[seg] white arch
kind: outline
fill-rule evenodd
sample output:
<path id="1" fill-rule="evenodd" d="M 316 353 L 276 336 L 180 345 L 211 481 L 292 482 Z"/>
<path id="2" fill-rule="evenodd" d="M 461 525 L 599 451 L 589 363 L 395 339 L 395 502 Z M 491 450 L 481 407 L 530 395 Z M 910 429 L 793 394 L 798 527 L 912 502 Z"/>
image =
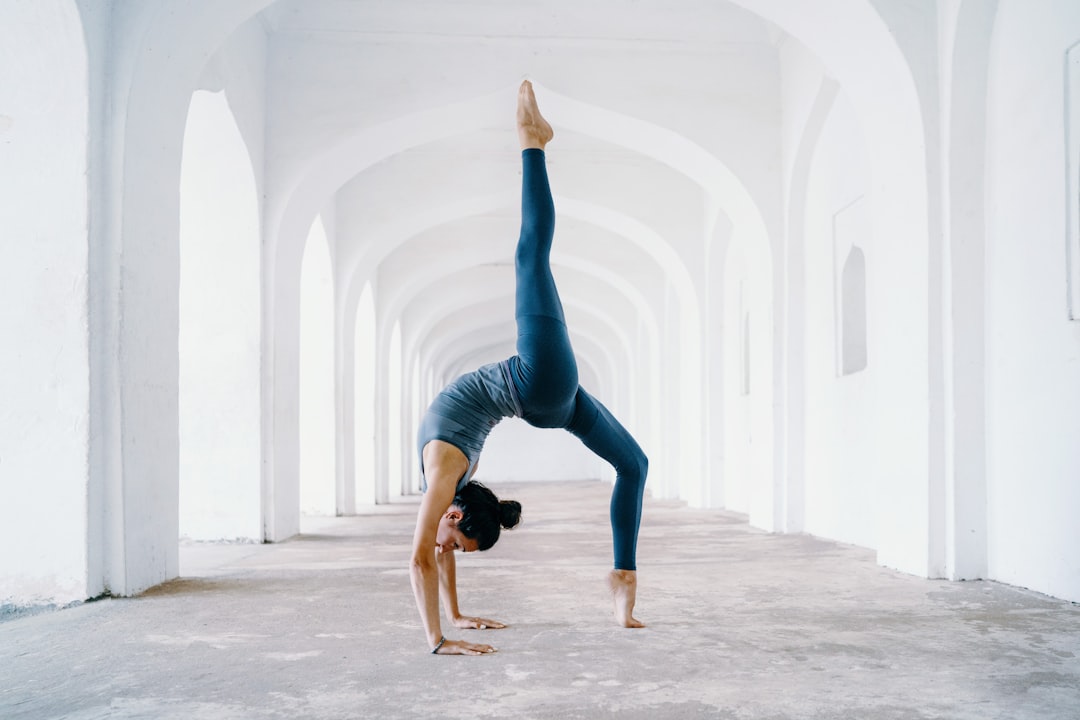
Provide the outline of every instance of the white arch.
<path id="1" fill-rule="evenodd" d="M 410 238 L 440 224 L 461 216 L 480 215 L 517 202 L 517 193 L 503 193 L 471 198 L 460 204 L 445 204 L 371 230 L 372 234 L 380 238 L 380 246 L 371 249 L 357 267 L 374 267 Z M 555 250 L 553 262 L 593 275 L 628 299 L 637 312 L 638 321 L 646 337 L 642 344 L 647 355 L 644 365 L 652 373 L 659 372 L 661 348 L 659 322 L 653 304 L 629 281 L 595 262 L 575 257 L 572 251 Z M 392 320 L 400 316 L 413 297 L 438 277 L 474 266 L 485 257 L 457 253 L 430 266 L 415 267 L 408 276 L 381 295 L 390 297 L 381 306 L 379 314 L 383 333 L 390 329 Z M 655 232 L 625 216 L 608 211 L 607 217 L 620 219 L 620 228 L 632 232 L 632 238 L 638 246 L 659 246 L 666 261 L 682 279 L 672 283 L 684 290 L 682 304 L 690 309 L 680 314 L 684 319 L 683 332 L 697 342 L 695 328 L 697 314 L 696 301 L 685 297 L 692 289 L 688 271 L 675 253 L 664 249 L 665 244 Z M 590 205 L 556 196 L 557 207 L 569 206 L 568 216 L 594 223 L 603 210 L 593 211 Z M 646 394 L 634 407 L 637 412 L 646 407 L 656 407 L 662 394 L 658 382 L 649 382 Z M 659 438 L 661 413 L 646 413 L 649 438 Z M 406 357 L 415 338 L 425 335 L 410 328 L 406 341 Z M 386 336 L 382 334 L 378 345 L 385 348 Z M 659 450 L 653 454 L 657 459 L 665 457 L 665 453 Z M 363 276 L 352 275 L 353 286 Z M 461 286 L 464 294 L 473 292 L 466 286 Z M 633 419 L 624 417 L 624 422 L 635 424 Z M 364 275 L 373 278 L 375 269 Z M 645 424 L 638 417 L 636 425 Z"/>
<path id="2" fill-rule="evenodd" d="M 402 150 L 463 133 L 484 124 L 510 104 L 513 87 L 478 98 L 412 114 L 359 132 L 313 159 L 306 171 L 291 187 L 284 203 L 271 211 L 272 246 L 278 246 L 278 268 L 288 268 L 291 264 L 287 247 L 304 221 L 326 197 L 358 172 Z M 571 99 L 536 85 L 551 113 L 565 113 L 560 119 L 562 126 L 623 146 L 674 167 L 703 186 L 714 218 L 705 220 L 710 226 L 722 208 L 749 242 L 767 243 L 766 226 L 749 192 L 723 164 L 695 144 L 662 127 Z M 639 222 L 608 210 L 560 199 L 560 212 L 587 220 L 631 237 L 667 271 L 680 301 L 678 369 L 671 372 L 681 382 L 678 394 L 680 420 L 691 431 L 672 435 L 670 440 L 682 445 L 675 464 L 660 475 L 680 479 L 681 486 L 660 487 L 661 494 L 688 494 L 698 503 L 702 496 L 704 410 L 700 390 L 704 379 L 700 337 L 704 327 L 692 277 L 671 246 Z M 461 213 L 460 205 L 434 209 L 400 223 L 399 230 L 427 226 L 435 216 Z M 383 241 L 355 261 L 355 267 L 375 267 L 395 246 Z M 352 308 L 366 274 L 346 269 L 345 307 Z M 409 238 L 413 233 L 406 231 L 400 236 Z M 467 204 L 484 203 L 477 198 Z"/>
<path id="3" fill-rule="evenodd" d="M 805 338 L 806 330 L 805 307 L 806 298 L 805 235 L 807 192 L 813 156 L 836 98 L 839 88 L 831 78 L 823 78 L 804 125 L 790 168 L 787 213 L 787 235 L 783 261 L 786 265 L 786 305 L 782 309 L 785 331 L 782 341 L 784 350 L 784 382 L 778 385 L 785 393 L 782 404 L 783 412 L 777 414 L 777 432 L 774 438 L 783 499 L 782 526 L 787 532 L 802 532 L 805 527 L 805 453 L 806 361 Z"/>
<path id="4" fill-rule="evenodd" d="M 483 214 L 502 207 L 511 206 L 519 199 L 516 193 L 502 193 L 468 199 L 460 203 L 449 203 L 410 215 L 398 222 L 373 229 L 371 233 L 382 241 L 354 265 L 354 271 L 348 275 L 350 288 L 360 286 L 363 278 L 370 277 L 375 272 L 359 273 L 361 267 L 376 268 L 391 252 L 412 237 L 453 219 Z M 604 220 L 614 220 L 619 226 L 632 232 L 628 239 L 651 254 L 650 248 L 657 247 L 665 262 L 660 268 L 675 274 L 680 285 L 690 285 L 689 273 L 680 259 L 654 231 L 622 214 L 556 195 L 556 205 L 565 215 L 599 225 Z M 481 258 L 456 253 L 428 266 L 420 267 L 395 288 L 391 297 L 379 310 L 383 318 L 396 318 L 419 291 L 438 277 L 472 266 Z M 597 263 L 576 257 L 572 251 L 555 248 L 552 253 L 552 262 L 586 272 L 615 288 L 631 302 L 646 324 L 650 338 L 657 338 L 657 321 L 652 305 L 632 283 Z M 695 301 L 684 296 L 683 303 Z"/>
<path id="5" fill-rule="evenodd" d="M 99 563 L 113 596 L 132 595 L 178 574 L 176 494 L 178 487 L 178 230 L 181 147 L 188 104 L 208 58 L 238 26 L 268 4 L 270 0 L 239 0 L 225 4 L 207 0 L 165 0 L 161 3 L 129 3 L 123 9 L 124 32 L 114 35 L 85 1 L 83 15 L 97 23 L 87 36 L 107 75 L 91 80 L 101 92 L 92 95 L 94 125 L 89 151 L 99 165 L 91 170 L 100 193 L 90 198 L 96 222 L 90 224 L 90 245 L 96 288 L 91 297 L 93 378 L 98 385 L 92 397 L 96 444 L 90 450 L 96 497 L 108 519 Z M 118 45 L 108 46 L 108 37 L 119 38 Z"/>
<path id="6" fill-rule="evenodd" d="M 311 159 L 302 175 L 284 191 L 285 202 L 270 212 L 268 226 L 276 230 L 275 242 L 295 242 L 297 228 L 303 228 L 324 201 L 353 176 L 380 161 L 409 148 L 462 134 L 478 127 L 485 127 L 493 117 L 502 117 L 507 107 L 512 107 L 517 90 L 515 86 L 475 98 L 413 113 L 360 131 Z M 725 165 L 702 148 L 670 130 L 623 114 L 571 99 L 541 85 L 533 83 L 552 117 L 557 115 L 561 126 L 627 148 L 677 169 L 702 186 L 712 203 L 738 222 L 745 222 L 765 237 L 764 221 L 748 190 Z"/>
<path id="7" fill-rule="evenodd" d="M 943 576 L 953 580 L 982 578 L 988 575 L 986 456 L 986 236 L 987 104 L 991 45 L 998 6 L 997 0 L 964 0 L 954 11 L 951 53 L 946 54 L 945 81 L 951 103 L 945 110 L 948 126 L 944 146 L 948 159 L 943 180 L 948 196 L 944 214 L 946 254 L 945 329 L 945 483 L 931 510 L 931 562 Z"/>
<path id="8" fill-rule="evenodd" d="M 725 478 L 725 507 L 750 515 L 750 523 L 770 531 L 777 529 L 776 509 L 781 506 L 774 483 L 773 460 L 773 400 L 775 388 L 772 380 L 773 348 L 772 265 L 768 246 L 747 241 L 736 235 L 728 247 L 724 268 L 724 349 L 727 371 L 724 378 Z M 746 372 L 754 379 L 748 388 L 742 383 Z M 745 333 L 747 317 L 750 323 L 748 337 Z"/>
<path id="9" fill-rule="evenodd" d="M 926 136 L 922 107 L 912 71 L 886 23 L 868 0 L 823 0 L 813 3 L 797 3 L 784 0 L 731 0 L 771 21 L 799 40 L 818 57 L 855 105 L 867 141 L 873 191 L 873 232 L 877 249 L 875 257 L 910 303 L 887 303 L 887 294 L 893 290 L 891 283 L 882 283 L 881 298 L 867 298 L 879 311 L 880 337 L 871 337 L 871 344 L 887 347 L 875 369 L 891 380 L 878 385 L 876 403 L 894 410 L 881 415 L 874 430 L 873 451 L 880 490 L 878 561 L 922 576 L 930 573 L 930 496 L 944 471 L 931 452 L 931 421 L 939 421 L 944 390 L 930 381 L 940 375 L 940 342 L 931 343 L 929 317 L 942 309 L 930 305 L 940 299 L 940 287 L 930 287 L 931 277 L 939 278 L 940 256 L 932 254 Z"/>

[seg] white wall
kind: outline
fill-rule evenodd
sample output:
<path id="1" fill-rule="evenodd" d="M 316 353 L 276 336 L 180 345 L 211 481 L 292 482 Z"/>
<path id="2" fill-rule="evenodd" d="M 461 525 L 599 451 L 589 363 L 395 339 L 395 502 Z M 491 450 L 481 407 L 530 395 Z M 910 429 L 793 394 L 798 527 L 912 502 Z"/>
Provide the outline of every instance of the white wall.
<path id="1" fill-rule="evenodd" d="M 5 255 L 0 265 L 0 417 L 0 597 L 0 613 L 6 605 L 60 604 L 86 598 L 90 586 L 87 579 L 89 396 L 87 190 L 88 64 L 80 19 L 74 3 L 48 0 L 37 3 L 5 3 L 0 29 L 0 242 Z"/>
<path id="2" fill-rule="evenodd" d="M 768 247 L 751 245 L 736 238 L 730 246 L 724 268 L 724 335 L 723 339 L 724 379 L 724 486 L 725 508 L 750 515 L 751 524 L 771 531 L 775 529 L 773 507 L 774 499 L 772 453 L 773 448 L 772 419 L 774 390 L 772 379 L 773 345 L 773 323 L 771 299 L 771 268 Z"/>
<path id="3" fill-rule="evenodd" d="M 102 119 L 100 142 L 104 151 L 92 155 L 106 166 L 97 177 L 94 207 L 102 210 L 101 222 L 91 225 L 92 250 L 102 272 L 93 275 L 99 289 L 91 295 L 100 325 L 95 356 L 102 366 L 94 375 L 98 411 L 94 416 L 102 438 L 94 446 L 95 496 L 102 506 L 101 551 L 102 575 L 110 593 L 130 596 L 178 574 L 178 448 L 179 182 L 185 114 L 207 62 L 233 31 L 259 9 L 261 0 L 238 0 L 227 5 L 196 0 L 183 3 L 110 5 L 108 19 L 98 18 L 106 36 L 95 41 L 101 90 L 109 99 L 100 108 Z"/>
<path id="4" fill-rule="evenodd" d="M 1069 0 L 1001 1 L 991 53 L 988 117 L 989 177 L 987 192 L 987 448 L 989 563 L 990 577 L 1080 602 L 1080 484 L 1077 480 L 1080 452 L 1080 325 L 1067 319 L 1066 266 L 1066 225 L 1064 65 L 1065 50 L 1080 40 L 1080 6 Z M 1067 165 L 1077 173 L 1077 158 Z"/>
<path id="5" fill-rule="evenodd" d="M 875 415 L 889 410 L 874 403 L 870 382 L 878 372 L 872 356 L 866 371 L 841 376 L 838 361 L 839 303 L 839 271 L 853 235 L 866 254 L 868 266 L 873 266 L 873 240 L 870 224 L 871 200 L 868 195 L 868 174 L 860 127 L 849 101 L 841 91 L 833 105 L 815 150 L 808 180 L 804 234 L 805 250 L 806 395 L 805 404 L 805 531 L 870 548 L 876 547 L 876 482 L 872 450 Z M 879 319 L 871 314 L 870 323 Z"/>

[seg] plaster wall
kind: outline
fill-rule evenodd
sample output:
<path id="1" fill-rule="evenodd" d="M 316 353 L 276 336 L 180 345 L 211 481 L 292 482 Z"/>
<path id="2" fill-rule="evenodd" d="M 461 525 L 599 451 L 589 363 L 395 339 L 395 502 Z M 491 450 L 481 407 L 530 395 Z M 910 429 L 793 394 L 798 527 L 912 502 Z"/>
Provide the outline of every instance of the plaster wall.
<path id="1" fill-rule="evenodd" d="M 1080 497 L 1076 473 L 1080 459 L 1080 323 L 1068 321 L 1065 267 L 1067 201 L 1078 202 L 1066 192 L 1066 168 L 1076 174 L 1078 159 L 1065 157 L 1065 51 L 1080 40 L 1080 7 L 1068 0 L 1031 2 L 1001 1 L 991 49 L 988 110 L 987 265 L 987 480 L 989 573 L 992 578 L 1080 602 L 1080 526 L 1075 519 Z"/>
<path id="2" fill-rule="evenodd" d="M 225 5 L 201 1 L 178 3 L 165 0 L 159 4 L 111 4 L 102 66 L 106 74 L 105 93 L 111 99 L 104 109 L 105 163 L 103 182 L 104 229 L 92 232 L 104 270 L 93 306 L 103 320 L 101 350 L 94 355 L 102 360 L 100 403 L 104 441 L 94 467 L 101 475 L 98 491 L 106 498 L 104 572 L 110 592 L 129 596 L 178 574 L 178 420 L 179 176 L 185 114 L 206 62 L 261 3 L 243 1 Z"/>
<path id="3" fill-rule="evenodd" d="M 773 513 L 774 496 L 772 455 L 773 445 L 773 395 L 772 371 L 773 355 L 772 271 L 769 247 L 761 243 L 754 243 L 736 235 L 729 246 L 724 265 L 724 323 L 723 354 L 726 371 L 724 375 L 725 479 L 725 507 L 749 515 L 751 524 L 771 531 L 775 529 Z"/>
<path id="4" fill-rule="evenodd" d="M 873 446 L 879 476 L 878 557 L 882 564 L 918 574 L 929 573 L 930 441 L 930 403 L 939 399 L 930 395 L 930 258 L 928 192 L 927 140 L 919 94 L 910 64 L 901 55 L 891 25 L 868 3 L 837 2 L 793 3 L 780 0 L 733 0 L 760 13 L 805 44 L 848 95 L 862 125 L 874 193 L 871 216 L 880 267 L 889 267 L 889 279 L 875 286 L 870 301 L 878 315 L 878 335 L 869 339 L 885 378 L 875 386 L 875 403 L 890 410 L 877 416 Z M 904 16 L 903 30 L 922 21 Z"/>
<path id="5" fill-rule="evenodd" d="M 943 569 L 939 574 L 950 579 L 987 578 L 986 326 L 986 278 L 987 92 L 989 52 L 997 8 L 996 0 L 976 3 L 953 0 L 939 6 L 939 40 L 942 135 L 942 184 L 946 191 L 942 214 L 945 231 L 944 277 L 945 328 L 944 338 L 945 376 L 945 483 L 943 523 L 932 523 L 931 550 Z M 944 533 L 944 543 L 935 540 L 935 525 Z"/>
<path id="6" fill-rule="evenodd" d="M 872 352 L 866 371 L 842 376 L 838 356 L 840 270 L 853 238 L 866 254 L 870 278 L 874 278 L 874 257 L 869 214 L 868 173 L 860 127 L 847 97 L 841 92 L 834 104 L 819 139 L 808 178 L 804 234 L 805 252 L 806 393 L 805 398 L 805 530 L 810 533 L 872 548 L 876 546 L 876 477 L 873 465 L 873 437 L 876 414 L 889 411 L 873 402 L 875 376 L 881 377 Z M 881 322 L 878 316 L 870 311 L 868 323 Z"/>
<path id="7" fill-rule="evenodd" d="M 705 299 L 707 309 L 706 342 L 704 348 L 708 357 L 704 370 L 705 375 L 703 396 L 707 399 L 706 458 L 708 470 L 708 485 L 703 488 L 704 502 L 708 507 L 726 507 L 727 499 L 726 439 L 727 433 L 725 413 L 727 408 L 725 381 L 726 374 L 724 298 L 727 285 L 724 281 L 724 269 L 732 230 L 730 221 L 725 216 L 718 219 L 713 229 L 711 241 L 707 249 L 708 269 Z"/>
<path id="8" fill-rule="evenodd" d="M 781 91 L 783 112 L 781 139 L 783 154 L 786 229 L 781 288 L 786 310 L 780 321 L 783 340 L 779 345 L 785 370 L 776 390 L 782 393 L 783 427 L 777 439 L 778 467 L 781 477 L 782 507 L 778 508 L 784 529 L 789 532 L 802 532 L 805 528 L 806 391 L 806 234 L 808 179 L 822 130 L 830 114 L 837 90 L 836 82 L 825 75 L 819 61 L 798 41 L 788 35 L 778 45 L 782 71 Z"/>
<path id="9" fill-rule="evenodd" d="M 804 148 L 816 101 L 823 81 L 827 77 L 819 60 L 812 54 L 795 37 L 785 36 L 778 44 L 778 53 L 780 57 L 781 79 L 780 87 L 782 114 L 780 130 L 783 176 L 789 183 L 784 194 L 789 204 L 799 188 L 791 187 L 790 183 L 797 178 L 800 153 Z"/>
<path id="10" fill-rule="evenodd" d="M 86 598 L 95 584 L 88 578 L 89 385 L 87 144 L 89 115 L 87 51 L 75 3 L 49 0 L 42 2 L 5 4 L 0 25 L 0 203 L 0 241 L 5 255 L 0 271 L 0 390 L 0 549 L 0 613 L 8 605 L 62 604 Z"/>

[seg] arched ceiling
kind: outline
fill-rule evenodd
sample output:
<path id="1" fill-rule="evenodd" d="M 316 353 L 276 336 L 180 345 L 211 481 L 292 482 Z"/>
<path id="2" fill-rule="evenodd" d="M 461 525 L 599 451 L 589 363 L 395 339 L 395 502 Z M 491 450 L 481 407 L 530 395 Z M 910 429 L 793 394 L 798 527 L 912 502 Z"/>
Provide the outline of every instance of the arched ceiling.
<path id="1" fill-rule="evenodd" d="M 513 122 L 516 87 L 524 76 L 534 79 L 541 107 L 557 130 L 547 156 L 559 214 L 554 255 L 567 308 L 594 309 L 571 317 L 583 342 L 607 349 L 608 358 L 590 358 L 592 365 L 632 362 L 632 345 L 645 333 L 654 343 L 674 304 L 688 334 L 696 333 L 708 238 L 720 217 L 765 243 L 768 218 L 779 217 L 779 78 L 775 28 L 760 17 L 734 4 L 712 0 L 613 0 L 606 2 L 487 2 L 280 0 L 258 16 L 267 34 L 267 223 L 272 245 L 301 244 L 314 215 L 335 202 L 335 252 L 340 304 L 356 303 L 365 284 L 374 283 L 382 342 L 400 320 L 406 352 L 439 351 L 427 359 L 440 374 L 460 366 L 471 348 L 496 347 L 513 312 L 512 259 L 517 232 L 520 172 Z"/>

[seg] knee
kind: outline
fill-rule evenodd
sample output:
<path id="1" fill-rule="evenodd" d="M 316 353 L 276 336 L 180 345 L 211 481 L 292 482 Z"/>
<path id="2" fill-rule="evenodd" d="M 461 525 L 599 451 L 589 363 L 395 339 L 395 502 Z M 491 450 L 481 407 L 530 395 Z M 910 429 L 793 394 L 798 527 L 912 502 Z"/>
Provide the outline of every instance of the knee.
<path id="1" fill-rule="evenodd" d="M 620 469 L 620 474 L 636 484 L 643 486 L 647 477 L 649 461 L 645 453 L 638 448 L 633 454 L 629 456 Z"/>
<path id="2" fill-rule="evenodd" d="M 643 485 L 647 477 L 649 464 L 648 459 L 644 452 L 639 450 L 637 463 L 639 467 L 640 481 Z"/>
<path id="3" fill-rule="evenodd" d="M 519 270 L 530 270 L 540 265 L 544 260 L 550 245 L 551 238 L 544 230 L 534 231 L 522 232 L 515 253 L 515 267 Z"/>

